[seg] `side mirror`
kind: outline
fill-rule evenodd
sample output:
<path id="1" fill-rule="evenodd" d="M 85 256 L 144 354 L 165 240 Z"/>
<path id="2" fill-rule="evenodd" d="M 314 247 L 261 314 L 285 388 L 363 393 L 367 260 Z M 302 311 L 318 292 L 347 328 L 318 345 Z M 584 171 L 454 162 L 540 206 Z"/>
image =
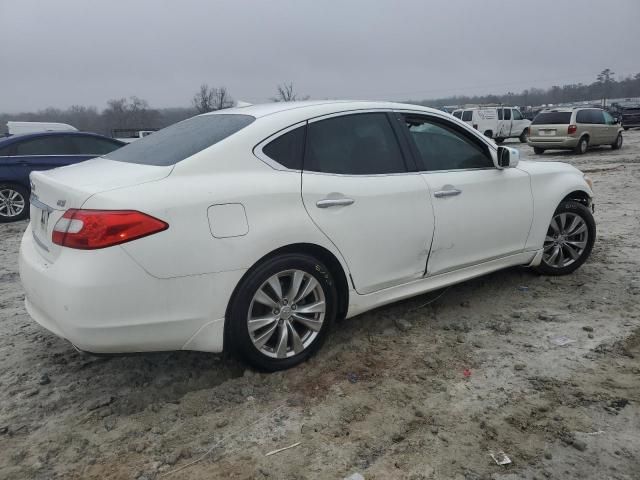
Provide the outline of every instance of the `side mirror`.
<path id="1" fill-rule="evenodd" d="M 501 169 L 513 167 L 516 167 L 519 161 L 520 154 L 518 150 L 514 148 L 499 146 L 497 151 L 496 166 L 497 168 Z"/>

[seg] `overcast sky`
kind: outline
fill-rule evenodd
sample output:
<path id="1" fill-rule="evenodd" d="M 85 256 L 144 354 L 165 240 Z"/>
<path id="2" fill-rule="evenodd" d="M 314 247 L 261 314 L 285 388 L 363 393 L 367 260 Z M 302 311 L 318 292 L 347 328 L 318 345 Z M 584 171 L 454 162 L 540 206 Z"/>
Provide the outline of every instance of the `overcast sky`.
<path id="1" fill-rule="evenodd" d="M 598 72 L 607 67 L 624 76 L 640 72 L 640 0 L 445 0 L 257 0 L 251 1 L 179 0 L 0 0 L 0 112 L 14 112 L 79 104 L 103 107 L 109 98 L 137 95 L 156 107 L 187 106 L 201 83 L 227 87 L 233 98 L 254 102 L 268 101 L 279 82 L 292 81 L 297 92 L 315 98 L 423 99 L 459 94 L 498 93 L 573 82 L 591 83 Z"/>

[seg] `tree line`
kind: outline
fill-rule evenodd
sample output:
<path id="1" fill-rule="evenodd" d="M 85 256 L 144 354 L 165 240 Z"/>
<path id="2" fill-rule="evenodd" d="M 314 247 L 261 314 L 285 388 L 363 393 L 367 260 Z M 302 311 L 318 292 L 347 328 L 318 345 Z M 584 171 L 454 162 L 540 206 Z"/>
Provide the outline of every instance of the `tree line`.
<path id="1" fill-rule="evenodd" d="M 555 86 L 545 89 L 532 87 L 519 93 L 510 92 L 499 95 L 494 94 L 473 96 L 453 96 L 445 98 L 422 100 L 410 100 L 409 103 L 431 106 L 438 108 L 448 105 L 481 104 L 504 104 L 518 106 L 539 106 L 545 104 L 552 104 L 609 99 L 640 97 L 640 73 L 617 80 L 615 80 L 613 71 L 607 68 L 598 74 L 595 81 L 589 84 L 578 83 Z"/>
<path id="2" fill-rule="evenodd" d="M 226 87 L 212 87 L 207 84 L 202 84 L 193 97 L 190 107 L 162 108 L 152 108 L 147 101 L 138 97 L 111 99 L 102 111 L 93 106 L 74 105 L 66 109 L 49 108 L 35 112 L 27 112 L 11 114 L 0 113 L 0 134 L 6 133 L 6 122 L 10 120 L 21 121 L 42 121 L 67 123 L 83 131 L 90 131 L 110 135 L 114 129 L 155 129 L 162 128 L 197 114 L 228 108 L 236 104 L 230 93 Z M 547 89 L 535 88 L 526 89 L 519 93 L 509 92 L 501 95 L 459 96 L 426 100 L 407 100 L 408 103 L 431 106 L 438 108 L 449 105 L 500 103 L 521 106 L 534 106 L 591 100 L 618 98 L 640 97 L 640 73 L 617 80 L 614 77 L 615 73 L 608 68 L 597 74 L 596 80 L 590 84 L 568 84 L 561 86 L 553 86 Z M 292 81 L 277 85 L 275 96 L 270 99 L 275 102 L 305 100 L 310 96 L 298 94 Z"/>

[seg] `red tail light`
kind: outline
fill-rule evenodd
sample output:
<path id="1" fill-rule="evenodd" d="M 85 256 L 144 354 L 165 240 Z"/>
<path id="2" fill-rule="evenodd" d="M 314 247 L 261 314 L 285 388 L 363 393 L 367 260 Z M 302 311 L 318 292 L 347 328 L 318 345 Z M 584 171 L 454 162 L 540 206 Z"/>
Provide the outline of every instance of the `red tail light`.
<path id="1" fill-rule="evenodd" d="M 568 128 L 567 132 L 568 134 L 572 134 L 576 133 L 577 129 L 577 125 L 569 125 Z"/>
<path id="2" fill-rule="evenodd" d="M 88 250 L 104 248 L 120 244 L 154 234 L 167 229 L 170 225 L 158 219 L 137 211 L 125 210 L 90 210 L 68 209 L 56 224 L 53 231 L 52 240 L 55 244 L 71 248 Z"/>

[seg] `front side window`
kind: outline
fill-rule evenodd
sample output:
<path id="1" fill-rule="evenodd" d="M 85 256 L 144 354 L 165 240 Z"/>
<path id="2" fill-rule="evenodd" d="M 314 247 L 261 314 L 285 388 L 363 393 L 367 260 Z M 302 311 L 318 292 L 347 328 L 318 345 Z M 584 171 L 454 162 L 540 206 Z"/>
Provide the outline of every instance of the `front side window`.
<path id="1" fill-rule="evenodd" d="M 405 121 L 418 152 L 422 164 L 420 170 L 427 171 L 450 170 L 480 168 L 494 168 L 493 162 L 487 147 L 478 140 L 471 138 L 451 124 L 441 120 L 422 116 L 404 115 Z"/>
<path id="2" fill-rule="evenodd" d="M 606 125 L 615 125 L 616 123 L 615 119 L 607 112 L 603 112 L 604 117 Z"/>
<path id="3" fill-rule="evenodd" d="M 406 172 L 406 166 L 397 140 L 386 113 L 363 113 L 335 117 L 310 123 L 307 128 L 306 145 L 304 159 L 304 170 L 309 171 L 350 175 L 388 174 Z"/>
<path id="4" fill-rule="evenodd" d="M 516 120 L 522 120 L 523 118 L 523 117 L 520 111 L 516 109 L 513 109 L 513 119 Z"/>
<path id="5" fill-rule="evenodd" d="M 306 126 L 301 126 L 290 131 L 278 137 L 270 142 L 261 149 L 263 153 L 275 161 L 287 168 L 301 171 L 304 152 L 305 132 Z"/>
<path id="6" fill-rule="evenodd" d="M 462 112 L 460 111 L 454 111 L 453 114 L 453 116 L 459 119 L 461 118 L 462 114 Z"/>
<path id="7" fill-rule="evenodd" d="M 124 162 L 148 165 L 163 166 L 173 165 L 215 144 L 236 133 L 250 124 L 256 119 L 252 116 L 239 114 L 207 114 L 194 117 L 175 124 L 135 141 L 104 156 L 104 158 Z"/>
<path id="8" fill-rule="evenodd" d="M 470 110 L 466 111 L 464 111 L 462 115 L 462 120 L 465 121 L 471 121 L 472 119 L 472 113 L 474 113 Z"/>
<path id="9" fill-rule="evenodd" d="M 15 155 L 32 156 L 59 155 L 71 155 L 75 154 L 74 146 L 68 140 L 67 136 L 56 135 L 56 136 L 39 137 L 25 140 L 20 142 L 15 145 Z"/>

